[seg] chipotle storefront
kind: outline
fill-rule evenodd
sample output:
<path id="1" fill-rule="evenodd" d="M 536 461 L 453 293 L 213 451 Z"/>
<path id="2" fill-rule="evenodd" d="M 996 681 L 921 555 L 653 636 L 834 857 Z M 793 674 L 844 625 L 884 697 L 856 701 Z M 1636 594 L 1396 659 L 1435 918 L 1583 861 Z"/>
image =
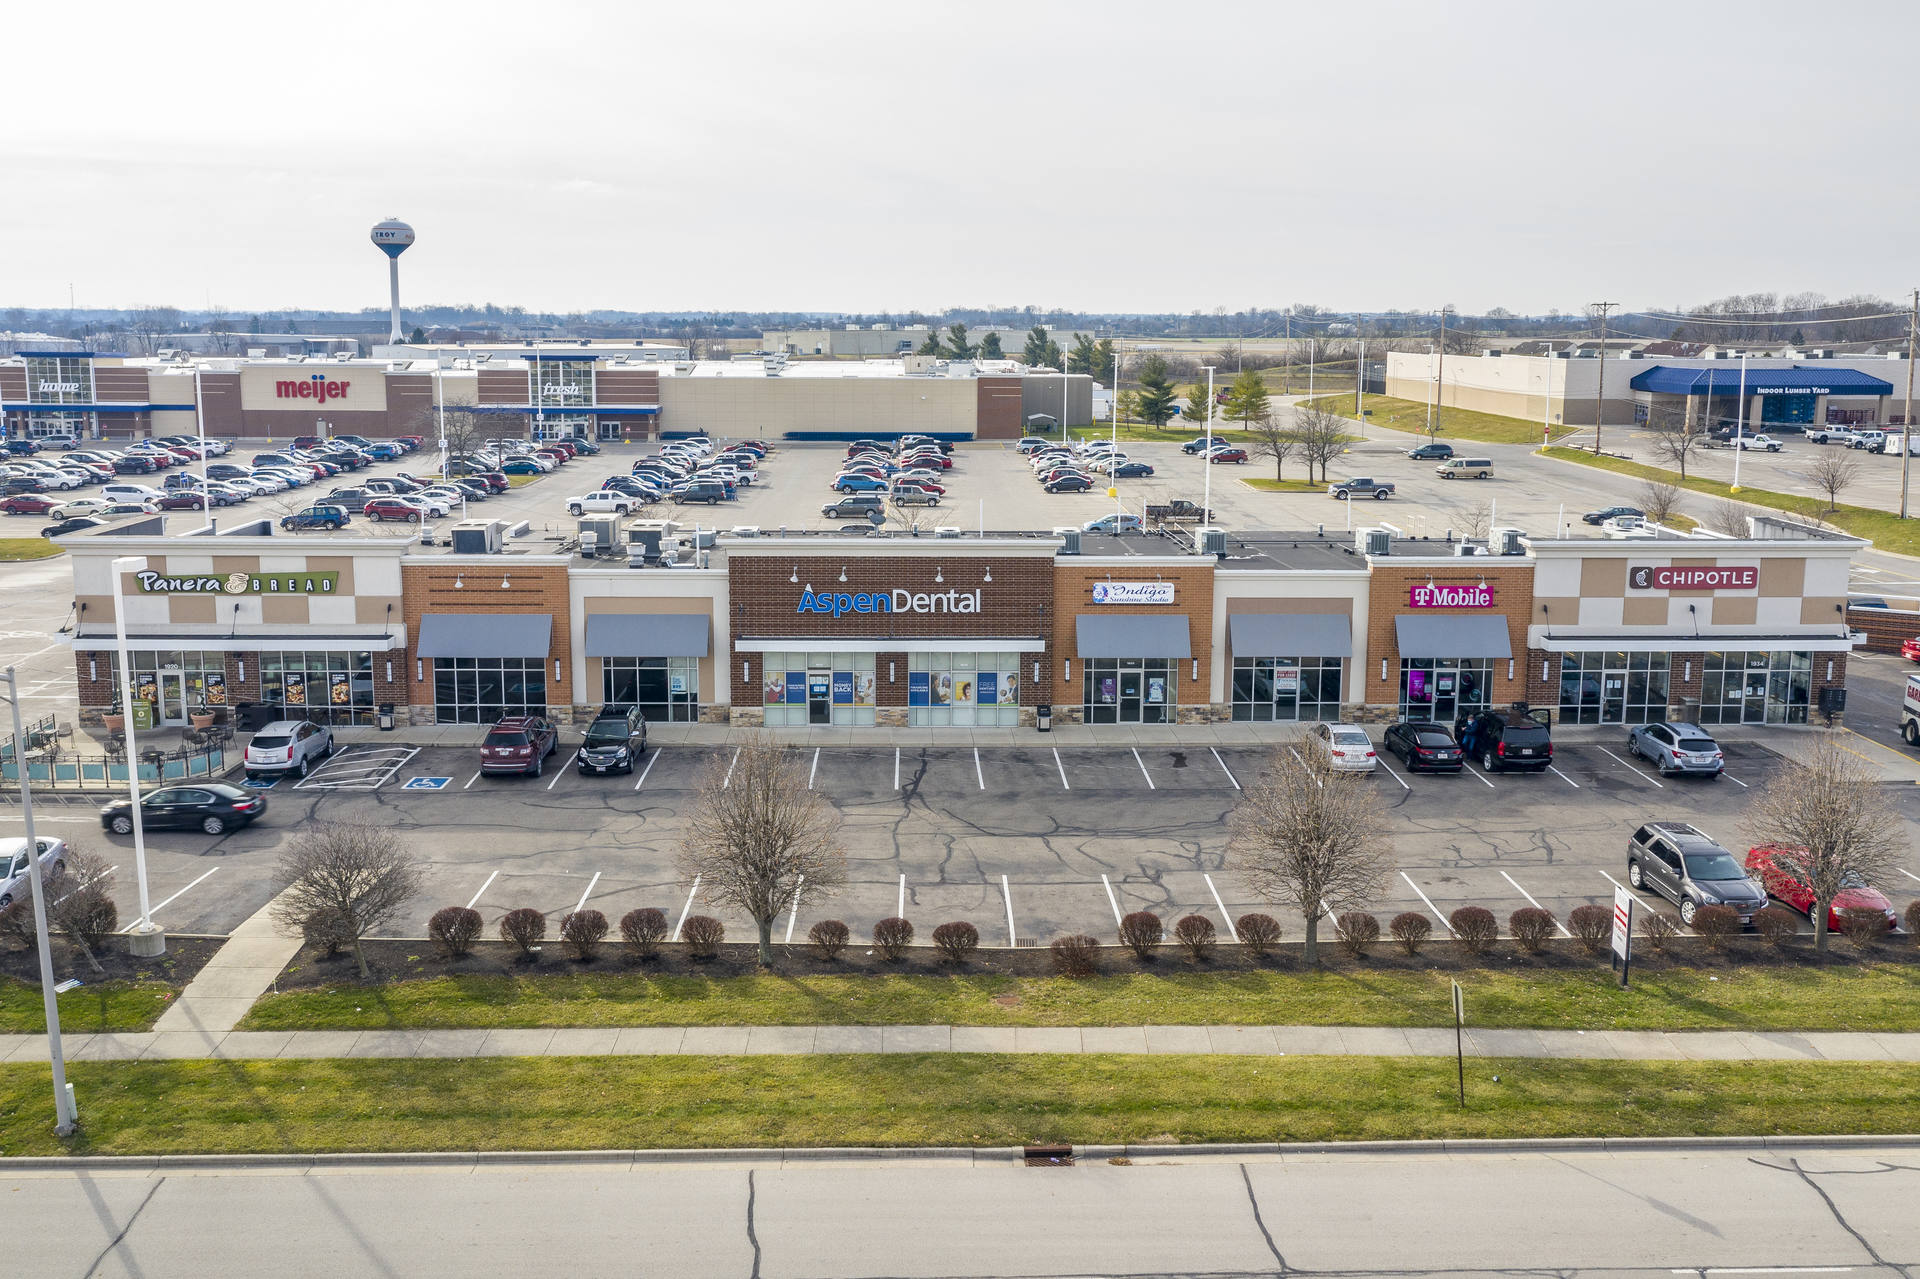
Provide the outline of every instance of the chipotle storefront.
<path id="1" fill-rule="evenodd" d="M 1032 725 L 1036 706 L 1053 701 L 1048 651 L 1054 550 L 1052 539 L 984 538 L 877 541 L 858 537 L 793 536 L 732 540 L 727 544 L 730 609 L 732 723 L 768 727 L 828 726 L 951 727 Z"/>

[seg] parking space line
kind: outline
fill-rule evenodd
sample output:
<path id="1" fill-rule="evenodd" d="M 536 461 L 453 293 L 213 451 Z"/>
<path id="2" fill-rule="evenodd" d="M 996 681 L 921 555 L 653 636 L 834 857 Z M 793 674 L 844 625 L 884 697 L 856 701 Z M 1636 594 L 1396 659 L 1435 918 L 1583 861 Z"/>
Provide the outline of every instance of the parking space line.
<path id="1" fill-rule="evenodd" d="M 1604 877 L 1617 888 L 1624 888 L 1638 900 L 1652 909 L 1654 904 L 1643 894 L 1634 890 L 1630 886 L 1623 884 L 1606 871 L 1600 870 Z"/>
<path id="2" fill-rule="evenodd" d="M 482 775 L 482 772 L 477 770 L 476 772 L 462 788 L 463 790 L 471 787 L 474 782 Z"/>
<path id="3" fill-rule="evenodd" d="M 692 905 L 700 883 L 701 876 L 697 874 L 691 887 L 685 904 L 677 922 L 670 940 L 677 942 L 679 940 L 682 927 L 691 910 Z"/>
<path id="4" fill-rule="evenodd" d="M 419 748 L 406 747 L 366 748 L 355 754 L 355 747 L 348 747 L 323 764 L 308 777 L 294 784 L 294 789 L 376 790 L 385 784 L 419 752 Z M 347 768 L 336 767 L 351 758 L 355 765 Z M 344 776 L 347 780 L 333 780 Z"/>
<path id="5" fill-rule="evenodd" d="M 1473 775 L 1491 788 L 1497 788 L 1493 782 L 1484 774 L 1463 759 L 1463 768 L 1468 772 Z"/>
<path id="6" fill-rule="evenodd" d="M 562 768 L 548 784 L 546 789 L 551 791 L 567 770 L 575 765 L 580 757 L 580 751 L 576 750 L 575 755 Z"/>
<path id="7" fill-rule="evenodd" d="M 1410 792 L 1411 788 L 1407 781 L 1403 779 L 1389 766 L 1385 762 L 1384 757 L 1376 756 L 1376 762 L 1397 782 L 1406 790 Z"/>
<path id="8" fill-rule="evenodd" d="M 149 920 L 153 915 L 189 890 L 221 869 L 217 866 L 208 870 L 168 897 L 148 909 Z M 119 931 L 127 934 L 140 923 L 137 918 Z"/>
<path id="9" fill-rule="evenodd" d="M 1920 882 L 1920 876 L 1917 876 L 1908 871 L 1903 868 L 1900 868 L 1900 873 L 1917 882 Z"/>
<path id="10" fill-rule="evenodd" d="M 491 873 L 467 904 L 467 909 L 472 909 L 477 903 L 500 872 L 496 869 Z"/>
<path id="11" fill-rule="evenodd" d="M 1448 931 L 1450 935 L 1457 935 L 1446 917 L 1440 913 L 1431 901 L 1406 872 L 1402 871 L 1400 875 L 1427 906 L 1429 910 L 1442 924 Z"/>
<path id="12" fill-rule="evenodd" d="M 1064 769 L 1064 765 L 1057 748 L 1053 747 L 1052 751 L 1062 784 L 1063 790 L 1069 790 L 1070 786 Z"/>
<path id="13" fill-rule="evenodd" d="M 1213 896 L 1231 940 L 1236 944 L 1238 943 L 1237 931 L 1233 921 L 1222 900 L 1209 874 L 1203 873 L 1204 878 Z"/>
<path id="14" fill-rule="evenodd" d="M 1011 900 L 1010 889 L 1007 876 L 1003 873 L 1002 877 L 1003 896 L 1006 907 L 1007 922 L 1009 931 L 1009 949 L 1017 948 L 1017 935 L 1015 931 L 1013 911 Z"/>
<path id="15" fill-rule="evenodd" d="M 75 893 L 81 891 L 95 881 L 91 879 L 83 883 L 77 884 L 72 890 L 58 898 L 54 899 L 49 905 L 56 906 L 62 903 Z M 115 864 L 95 878 L 104 878 L 113 874 L 120 868 Z M 36 822 L 40 820 L 36 814 Z"/>
<path id="16" fill-rule="evenodd" d="M 1122 916 L 1117 902 L 1117 898 L 1112 887 L 1108 876 L 1103 873 L 1101 877 L 1117 926 L 1122 923 Z"/>
<path id="17" fill-rule="evenodd" d="M 1603 747 L 1596 746 L 1601 752 L 1644 779 L 1649 781 L 1657 787 L 1664 788 L 1664 783 L 1648 775 Z"/>
<path id="18" fill-rule="evenodd" d="M 1580 788 L 1579 784 L 1563 773 L 1555 766 L 1548 764 L 1549 770 L 1559 776 L 1571 786 L 1578 789 Z"/>
<path id="19" fill-rule="evenodd" d="M 640 790 L 655 763 L 659 758 L 663 748 L 656 748 L 645 767 L 642 771 L 633 788 L 636 791 Z"/>
<path id="20" fill-rule="evenodd" d="M 1750 789 L 1748 784 L 1722 771 L 1721 776 L 1727 780 L 1731 781 L 1745 789 Z"/>
<path id="21" fill-rule="evenodd" d="M 1136 747 L 1131 749 L 1133 754 L 1146 782 L 1150 789 L 1157 789 L 1143 760 L 1140 756 Z"/>
<path id="22" fill-rule="evenodd" d="M 976 766 L 976 776 L 979 789 L 984 790 L 984 780 L 979 751 L 976 746 L 973 750 L 974 761 Z"/>
<path id="23" fill-rule="evenodd" d="M 1210 747 L 1210 752 L 1228 778 L 1230 782 L 1237 791 L 1242 789 L 1242 787 L 1215 748 Z"/>
<path id="24" fill-rule="evenodd" d="M 741 748 L 737 747 L 723 779 L 723 789 L 729 788 L 731 776 L 738 759 Z"/>
<path id="25" fill-rule="evenodd" d="M 796 922 L 801 893 L 804 886 L 804 875 L 800 875 L 796 881 L 796 886 L 785 936 L 785 941 L 787 945 L 791 943 Z"/>
<path id="26" fill-rule="evenodd" d="M 906 889 L 906 876 L 903 872 L 899 877 L 896 913 L 896 917 L 904 917 Z"/>
<path id="27" fill-rule="evenodd" d="M 808 786 L 809 790 L 813 790 L 822 748 L 816 747 L 809 773 Z"/>
<path id="28" fill-rule="evenodd" d="M 1502 869 L 1501 875 L 1536 908 L 1544 909 L 1537 900 L 1508 873 Z M 1570 938 L 1573 934 L 1555 917 L 1555 925 L 1563 936 Z"/>
<path id="29" fill-rule="evenodd" d="M 593 875 L 576 905 L 575 914 L 583 909 L 594 887 L 601 876 L 601 872 L 596 871 Z"/>
<path id="30" fill-rule="evenodd" d="M 897 790 L 900 789 L 901 747 L 896 747 L 894 766 L 893 788 Z"/>
<path id="31" fill-rule="evenodd" d="M 1306 764 L 1304 757 L 1300 755 L 1298 751 L 1291 746 L 1288 747 L 1290 752 L 1299 763 L 1305 768 Z M 1315 779 L 1317 788 L 1324 788 L 1324 784 L 1316 774 Z"/>

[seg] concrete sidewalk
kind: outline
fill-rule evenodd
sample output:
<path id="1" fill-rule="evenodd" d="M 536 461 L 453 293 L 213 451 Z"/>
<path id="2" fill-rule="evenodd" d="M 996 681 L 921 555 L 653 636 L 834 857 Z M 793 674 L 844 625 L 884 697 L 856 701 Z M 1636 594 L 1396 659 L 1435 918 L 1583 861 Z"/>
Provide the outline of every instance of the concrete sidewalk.
<path id="1" fill-rule="evenodd" d="M 1282 1055 L 1445 1057 L 1455 1054 L 1454 1033 L 1443 1028 L 1268 1026 L 1158 1026 L 1055 1028 L 924 1026 L 661 1027 L 648 1028 L 295 1032 L 211 1032 L 198 1025 L 191 1029 L 132 1034 L 73 1035 L 65 1038 L 69 1061 L 117 1061 L 204 1058 L 235 1060 L 402 1057 L 440 1058 L 891 1053 L 970 1053 Z M 1751 1060 L 1920 1062 L 1920 1033 L 1850 1033 L 1495 1030 L 1467 1030 L 1464 1050 L 1474 1057 L 1659 1061 Z M 46 1060 L 45 1036 L 0 1036 L 0 1063 L 27 1064 Z"/>
<path id="2" fill-rule="evenodd" d="M 231 1032 L 261 994 L 265 993 L 302 947 L 302 938 L 285 936 L 272 924 L 273 901 L 245 920 L 183 989 L 179 997 L 158 1019 L 153 1036 L 185 1045 L 189 1041 L 200 1046 L 197 1055 L 212 1055 L 222 1038 Z"/>

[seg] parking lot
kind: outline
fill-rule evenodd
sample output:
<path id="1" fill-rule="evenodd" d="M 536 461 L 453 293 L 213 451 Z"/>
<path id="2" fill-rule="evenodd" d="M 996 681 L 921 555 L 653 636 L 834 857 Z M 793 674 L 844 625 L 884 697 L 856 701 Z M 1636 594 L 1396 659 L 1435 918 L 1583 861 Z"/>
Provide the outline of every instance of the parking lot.
<path id="1" fill-rule="evenodd" d="M 987 945 L 1037 945 L 1074 930 L 1110 938 L 1120 913 L 1149 908 L 1167 919 L 1196 910 L 1221 921 L 1266 908 L 1297 938 L 1299 922 L 1254 899 L 1224 861 L 1227 815 L 1267 762 L 1269 748 L 1055 747 L 1042 742 L 1015 748 L 801 748 L 796 753 L 807 779 L 843 812 L 850 884 L 830 900 L 802 899 L 775 933 L 801 938 L 818 918 L 842 918 L 862 937 L 876 920 L 902 911 L 925 933 L 950 918 L 973 921 Z M 552 765 L 541 779 L 481 777 L 472 748 L 347 748 L 306 780 L 274 783 L 265 822 L 219 838 L 165 831 L 146 838 L 155 917 L 171 931 L 225 933 L 271 899 L 273 860 L 290 833 L 311 820 L 369 821 L 400 830 L 428 864 L 427 887 L 395 934 L 421 937 L 429 914 L 443 905 L 474 905 L 492 922 L 511 908 L 530 905 L 557 917 L 586 903 L 614 918 L 636 906 L 721 915 L 735 939 L 752 936 L 747 919 L 715 908 L 679 880 L 673 862 L 681 824 L 707 769 L 725 778 L 731 747 L 655 746 L 633 776 L 589 777 Z M 1728 773 L 1720 781 L 1659 778 L 1608 740 L 1559 745 L 1552 772 L 1411 776 L 1392 758 L 1371 779 L 1390 815 L 1397 867 L 1374 912 L 1424 911 L 1444 938 L 1446 916 L 1459 905 L 1483 904 L 1500 917 L 1534 902 L 1563 918 L 1578 905 L 1611 901 L 1630 832 L 1646 819 L 1688 819 L 1742 853 L 1740 818 L 1751 796 L 1769 783 L 1779 760 L 1757 745 L 1727 744 Z M 48 832 L 103 848 L 118 867 L 123 921 L 135 913 L 131 841 L 102 834 L 91 803 L 55 804 L 42 806 Z M 1884 888 L 1900 903 L 1920 893 L 1920 859 Z M 1909 785 L 1892 790 L 1910 821 L 1920 818 L 1920 798 Z"/>

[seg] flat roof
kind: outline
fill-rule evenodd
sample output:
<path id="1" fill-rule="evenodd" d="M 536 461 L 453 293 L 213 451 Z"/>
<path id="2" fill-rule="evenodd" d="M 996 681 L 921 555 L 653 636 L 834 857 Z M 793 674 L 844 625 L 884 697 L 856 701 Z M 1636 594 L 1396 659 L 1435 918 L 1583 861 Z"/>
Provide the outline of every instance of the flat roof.
<path id="1" fill-rule="evenodd" d="M 1220 571 L 1331 571 L 1344 570 L 1366 572 L 1366 558 L 1356 552 L 1353 534 L 1304 531 L 1259 531 L 1227 535 L 1227 557 L 1217 563 Z"/>

